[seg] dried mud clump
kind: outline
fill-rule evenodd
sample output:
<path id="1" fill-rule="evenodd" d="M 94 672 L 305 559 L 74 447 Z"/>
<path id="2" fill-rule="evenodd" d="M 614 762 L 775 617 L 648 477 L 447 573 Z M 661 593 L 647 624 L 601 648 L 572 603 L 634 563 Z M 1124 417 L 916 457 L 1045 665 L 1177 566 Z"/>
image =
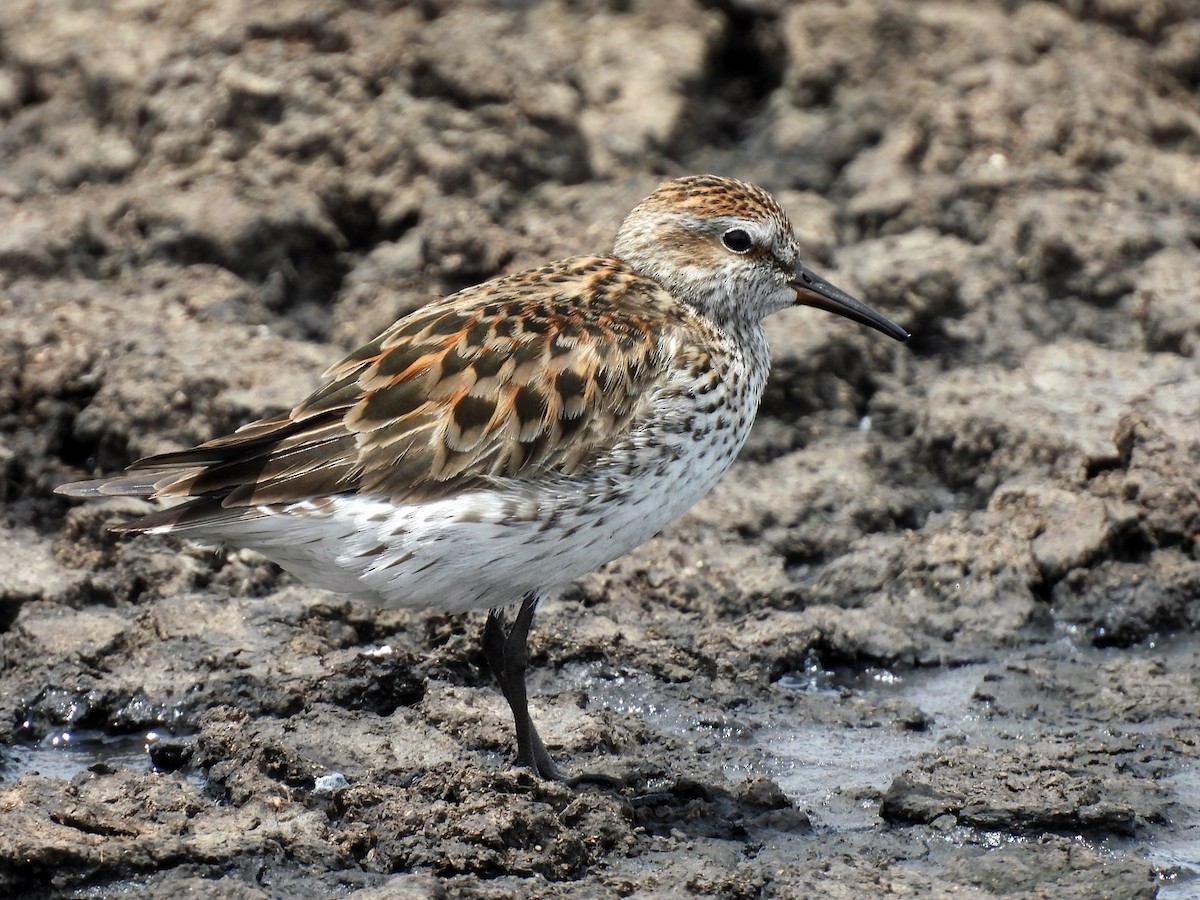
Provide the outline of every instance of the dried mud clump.
<path id="1" fill-rule="evenodd" d="M 324 0 L 98 5 L 51 0 L 0 3 L 0 796 L 0 893 L 16 896 L 306 896 L 311 894 L 537 896 L 699 893 L 721 896 L 911 895 L 1180 896 L 1195 889 L 1198 754 L 1200 461 L 1200 113 L 1200 6 L 1194 0 L 1014 3 L 805 2 L 335 3 Z M 598 779 L 573 790 L 512 768 L 509 723 L 478 648 L 476 619 L 380 610 L 300 586 L 254 555 L 109 535 L 105 526 L 139 511 L 131 500 L 71 507 L 53 487 L 223 433 L 294 404 L 342 352 L 436 295 L 553 257 L 607 250 L 620 217 L 663 176 L 713 170 L 766 185 L 790 210 L 812 265 L 906 326 L 915 337 L 903 347 L 807 309 L 768 321 L 776 368 L 745 455 L 711 496 L 662 535 L 546 602 L 532 639 L 534 715 L 554 752 Z"/>

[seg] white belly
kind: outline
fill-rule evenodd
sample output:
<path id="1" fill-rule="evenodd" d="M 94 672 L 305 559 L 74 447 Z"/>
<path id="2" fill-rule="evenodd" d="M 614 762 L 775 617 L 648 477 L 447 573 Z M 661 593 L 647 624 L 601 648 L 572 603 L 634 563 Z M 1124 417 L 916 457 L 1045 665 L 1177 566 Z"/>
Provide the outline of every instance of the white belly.
<path id="1" fill-rule="evenodd" d="M 724 448 L 692 441 L 690 436 L 673 447 L 660 447 L 661 462 L 633 467 L 628 474 L 603 474 L 587 479 L 561 479 L 553 485 L 519 485 L 518 490 L 489 490 L 417 504 L 399 504 L 350 494 L 326 499 L 316 512 L 298 504 L 247 522 L 225 539 L 256 549 L 308 583 L 335 591 L 363 596 L 393 607 L 428 607 L 450 612 L 503 605 L 571 580 L 643 543 L 706 495 L 733 460 L 742 440 L 731 440 Z"/>
<path id="2" fill-rule="evenodd" d="M 692 417 L 693 424 L 705 430 L 699 435 L 675 428 L 642 433 L 639 442 L 617 450 L 604 465 L 584 476 L 527 482 L 420 503 L 400 504 L 360 495 L 341 495 L 285 507 L 261 508 L 262 516 L 223 527 L 223 541 L 257 550 L 309 584 L 337 592 L 358 595 L 392 607 L 426 607 L 453 612 L 504 605 L 578 577 L 646 541 L 708 493 L 731 464 L 749 431 L 752 414 Z"/>

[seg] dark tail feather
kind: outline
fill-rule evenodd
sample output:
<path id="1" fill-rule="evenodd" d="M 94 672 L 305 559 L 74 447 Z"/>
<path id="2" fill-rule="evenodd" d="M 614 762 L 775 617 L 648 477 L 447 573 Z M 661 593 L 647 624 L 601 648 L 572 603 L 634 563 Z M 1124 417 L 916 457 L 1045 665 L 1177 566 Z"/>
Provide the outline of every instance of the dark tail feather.
<path id="1" fill-rule="evenodd" d="M 180 504 L 114 527 L 115 532 L 137 532 L 191 529 L 202 530 L 207 527 L 261 516 L 254 488 L 265 467 L 274 464 L 267 487 L 303 476 L 311 477 L 305 466 L 334 439 L 325 435 L 313 449 L 307 446 L 285 447 L 276 460 L 271 455 L 294 434 L 321 423 L 313 421 L 296 422 L 286 417 L 253 422 L 225 437 L 215 439 L 190 449 L 147 457 L 134 462 L 123 474 L 60 485 L 54 492 L 76 498 L 132 497 L 147 499 L 189 499 Z M 353 436 L 337 434 L 335 438 L 353 441 Z M 228 502 L 236 490 L 239 502 Z"/>
<path id="2" fill-rule="evenodd" d="M 189 529 L 204 529 L 224 523 L 258 517 L 262 514 L 253 509 L 241 508 L 227 510 L 223 508 L 219 497 L 199 497 L 178 505 L 163 509 L 122 524 L 111 526 L 111 530 L 118 533 L 169 532 L 185 531 Z"/>
<path id="3" fill-rule="evenodd" d="M 305 423 L 295 422 L 285 417 L 251 422 L 229 435 L 211 440 L 190 449 L 163 453 L 140 459 L 130 465 L 129 470 L 173 470 L 178 474 L 182 474 L 182 470 L 222 464 L 277 445 L 281 441 L 304 427 Z"/>
<path id="4" fill-rule="evenodd" d="M 176 531 L 194 528 L 199 529 L 225 522 L 254 518 L 262 514 L 252 507 L 223 508 L 222 495 L 198 496 L 185 502 L 123 523 L 109 526 L 111 531 L 121 533 Z M 78 498 L 133 497 L 146 499 L 151 497 L 163 486 L 164 475 L 160 472 L 117 476 L 110 478 L 68 483 L 55 488 L 56 493 Z M 179 472 L 164 478 L 168 483 L 179 477 Z"/>
<path id="5" fill-rule="evenodd" d="M 225 437 L 212 440 L 191 449 L 160 454 L 140 459 L 131 464 L 124 474 L 91 480 L 68 483 L 55 488 L 55 493 L 81 498 L 120 496 L 148 498 L 172 484 L 198 474 L 203 469 L 220 466 L 278 443 L 299 427 L 285 418 L 253 422 Z"/>
<path id="6" fill-rule="evenodd" d="M 123 497 L 149 498 L 156 490 L 156 484 L 164 480 L 164 472 L 145 471 L 91 480 L 67 483 L 54 488 L 55 493 L 78 498 Z"/>

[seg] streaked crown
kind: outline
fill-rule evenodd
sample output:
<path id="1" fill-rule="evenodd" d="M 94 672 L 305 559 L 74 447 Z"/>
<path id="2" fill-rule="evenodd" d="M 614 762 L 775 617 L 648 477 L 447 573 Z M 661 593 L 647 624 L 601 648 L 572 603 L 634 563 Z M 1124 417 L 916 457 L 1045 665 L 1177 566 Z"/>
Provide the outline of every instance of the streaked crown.
<path id="1" fill-rule="evenodd" d="M 642 202 L 624 220 L 618 232 L 613 253 L 642 274 L 663 284 L 673 295 L 720 322 L 754 321 L 795 303 L 796 291 L 790 285 L 800 255 L 791 223 L 778 203 L 769 193 L 750 183 L 712 175 L 694 175 L 666 182 Z"/>

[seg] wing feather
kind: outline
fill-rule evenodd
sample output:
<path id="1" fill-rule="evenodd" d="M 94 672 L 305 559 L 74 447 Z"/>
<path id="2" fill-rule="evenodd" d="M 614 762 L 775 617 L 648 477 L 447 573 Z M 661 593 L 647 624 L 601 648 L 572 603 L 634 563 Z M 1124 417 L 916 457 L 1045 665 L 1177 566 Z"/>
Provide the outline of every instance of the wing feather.
<path id="1" fill-rule="evenodd" d="M 624 435 L 634 417 L 650 409 L 655 385 L 672 362 L 667 335 L 690 315 L 660 287 L 612 258 L 577 258 L 466 289 L 415 312 L 325 371 L 326 382 L 286 416 L 250 423 L 233 433 L 188 450 L 141 459 L 124 476 L 63 486 L 62 492 L 91 495 L 121 492 L 163 498 L 193 498 L 190 502 L 134 523 L 130 527 L 182 527 L 254 512 L 255 506 L 292 503 L 345 492 L 364 492 L 408 503 L 506 479 L 536 478 L 551 471 L 568 477 L 583 470 Z"/>

